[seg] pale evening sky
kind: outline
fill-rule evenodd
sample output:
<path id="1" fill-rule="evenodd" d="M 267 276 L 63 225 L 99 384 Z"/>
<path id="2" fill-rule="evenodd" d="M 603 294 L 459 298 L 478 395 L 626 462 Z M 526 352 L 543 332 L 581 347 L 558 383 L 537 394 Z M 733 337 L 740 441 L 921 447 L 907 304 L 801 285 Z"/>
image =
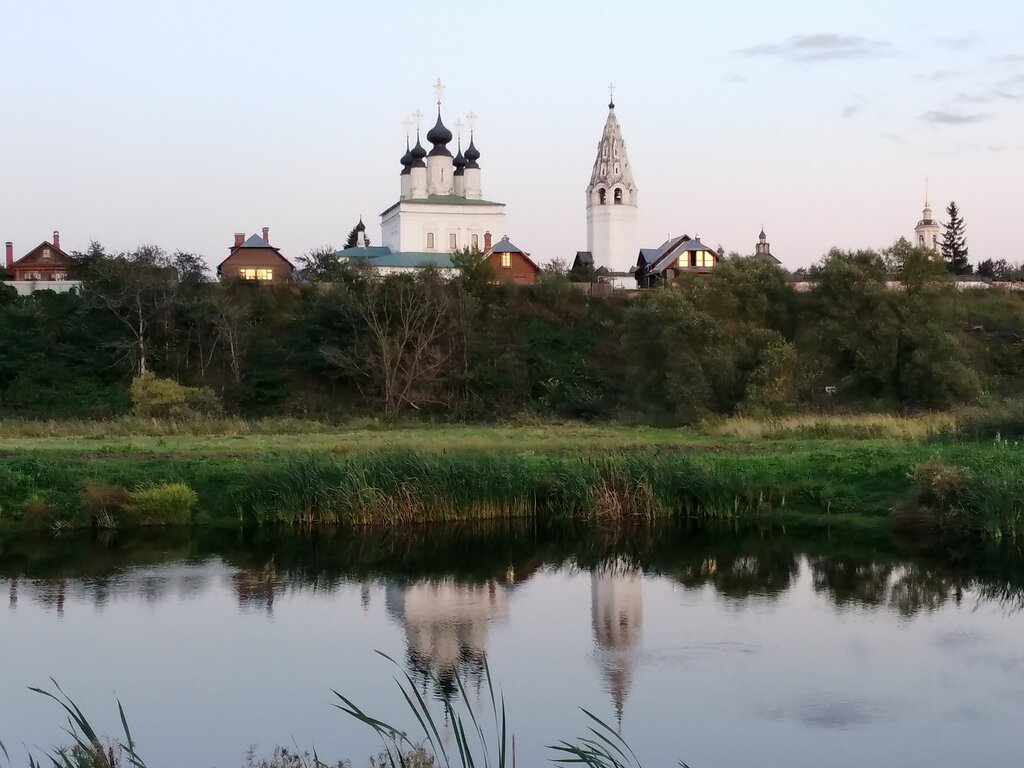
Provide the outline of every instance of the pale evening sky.
<path id="1" fill-rule="evenodd" d="M 3 0 L 3 140 L 0 144 L 0 240 L 13 240 L 18 257 L 58 228 L 65 248 L 83 250 L 92 238 L 117 251 L 148 243 L 200 253 L 214 264 L 226 255 L 234 232 L 270 227 L 272 242 L 291 258 L 324 244 L 340 245 L 361 212 L 373 243 L 380 241 L 378 214 L 398 198 L 404 118 L 418 108 L 432 115 L 432 84 L 439 75 L 446 84 L 444 114 L 449 127 L 470 109 L 476 112 L 484 197 L 508 203 L 508 235 L 542 262 L 586 247 L 584 195 L 606 113 L 610 81 L 639 193 L 641 246 L 656 246 L 668 232 L 700 234 L 705 242 L 749 254 L 763 222 L 776 255 L 790 268 L 814 263 L 829 247 L 882 247 L 914 229 L 928 175 L 936 214 L 955 198 L 965 215 L 972 261 L 989 257 L 1019 260 L 1024 152 L 1024 3 L 1007 0 L 829 3 L 812 0 L 713 3 L 581 0 L 429 3 L 238 0 L 56 0 L 28 3 Z"/>

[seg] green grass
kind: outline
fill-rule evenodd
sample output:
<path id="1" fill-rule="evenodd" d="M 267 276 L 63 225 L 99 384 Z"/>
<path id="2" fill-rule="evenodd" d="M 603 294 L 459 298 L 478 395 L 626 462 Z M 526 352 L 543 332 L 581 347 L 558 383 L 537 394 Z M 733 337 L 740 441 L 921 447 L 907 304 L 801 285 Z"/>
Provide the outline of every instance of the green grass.
<path id="1" fill-rule="evenodd" d="M 1024 498 L 1024 450 L 1003 438 L 965 441 L 958 428 L 979 423 L 974 412 L 960 415 L 795 417 L 763 422 L 738 419 L 709 423 L 693 429 L 663 429 L 611 424 L 568 423 L 479 426 L 419 424 L 388 428 L 363 424 L 340 427 L 303 421 L 247 422 L 208 420 L 187 423 L 128 420 L 122 422 L 53 424 L 0 422 L 0 440 L 0 529 L 126 527 L 134 525 L 232 525 L 409 524 L 436 521 L 530 518 L 588 520 L 693 517 L 817 522 L 858 527 L 887 525 L 892 511 L 922 498 L 915 473 L 921 464 L 934 460 L 965 470 L 971 483 L 956 499 L 967 513 L 956 518 L 989 537 L 1021 539 Z M 985 430 L 1007 421 L 1005 416 L 985 415 Z M 951 516 L 917 516 L 929 526 Z"/>

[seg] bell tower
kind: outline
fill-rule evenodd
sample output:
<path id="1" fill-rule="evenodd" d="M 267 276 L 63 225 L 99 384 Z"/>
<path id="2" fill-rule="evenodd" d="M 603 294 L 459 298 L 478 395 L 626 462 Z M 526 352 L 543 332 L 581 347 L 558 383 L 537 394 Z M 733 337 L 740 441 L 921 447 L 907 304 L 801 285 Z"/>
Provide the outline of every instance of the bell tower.
<path id="1" fill-rule="evenodd" d="M 612 86 L 609 86 L 611 95 L 608 114 L 587 191 L 587 250 L 592 253 L 595 268 L 604 267 L 613 272 L 627 272 L 634 266 L 638 251 L 637 228 L 637 191 L 615 111 Z"/>
<path id="2" fill-rule="evenodd" d="M 942 230 L 939 222 L 933 219 L 933 213 L 929 202 L 928 185 L 926 180 L 926 190 L 924 206 L 922 216 L 914 230 L 915 235 L 914 242 L 915 246 L 934 252 L 939 252 L 939 238 Z"/>

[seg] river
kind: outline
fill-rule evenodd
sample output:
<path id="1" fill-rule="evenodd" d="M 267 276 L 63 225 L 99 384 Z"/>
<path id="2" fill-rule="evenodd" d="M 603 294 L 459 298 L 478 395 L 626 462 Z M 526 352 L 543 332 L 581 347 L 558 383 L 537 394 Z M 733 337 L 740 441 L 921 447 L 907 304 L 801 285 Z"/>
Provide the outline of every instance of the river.
<path id="1" fill-rule="evenodd" d="M 66 743 L 58 706 L 26 688 L 57 682 L 104 732 L 119 733 L 118 698 L 148 766 L 241 766 L 250 747 L 267 756 L 276 744 L 316 749 L 322 758 L 348 758 L 359 768 L 380 748 L 371 732 L 333 707 L 337 689 L 369 712 L 411 729 L 412 721 L 392 678 L 405 672 L 434 700 L 462 677 L 474 701 L 486 699 L 484 660 L 505 698 L 519 766 L 544 766 L 551 756 L 545 745 L 584 734 L 583 706 L 620 731 L 646 766 L 689 764 L 692 768 L 1019 765 L 1024 746 L 1020 717 L 1024 701 L 1024 568 L 1014 559 L 990 557 L 952 564 L 894 552 L 883 543 L 845 545 L 821 536 L 806 540 L 770 531 L 537 531 L 523 524 L 379 532 L 323 531 L 284 536 L 255 532 L 5 540 L 0 553 L 0 736 L 20 766 L 26 747 Z"/>

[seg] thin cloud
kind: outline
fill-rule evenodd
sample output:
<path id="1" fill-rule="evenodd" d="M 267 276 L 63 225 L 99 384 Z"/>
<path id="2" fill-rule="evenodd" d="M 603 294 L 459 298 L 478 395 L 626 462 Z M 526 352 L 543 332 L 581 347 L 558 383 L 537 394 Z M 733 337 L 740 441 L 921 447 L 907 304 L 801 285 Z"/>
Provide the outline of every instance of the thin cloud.
<path id="1" fill-rule="evenodd" d="M 943 82 L 955 78 L 965 75 L 962 71 L 941 70 L 937 70 L 929 75 L 920 76 L 919 79 L 930 82 Z"/>
<path id="2" fill-rule="evenodd" d="M 739 50 L 742 55 L 753 57 L 775 57 L 799 63 L 811 63 L 844 60 L 854 60 L 889 54 L 892 48 L 888 43 L 857 36 L 847 36 L 828 33 L 795 36 L 780 44 L 762 44 Z"/>
<path id="3" fill-rule="evenodd" d="M 846 107 L 841 111 L 840 116 L 844 119 L 850 119 L 855 117 L 863 111 L 865 105 L 862 103 L 855 103 Z"/>
<path id="4" fill-rule="evenodd" d="M 958 51 L 966 50 L 975 46 L 978 41 L 976 37 L 972 35 L 950 38 L 939 38 L 938 43 L 951 50 Z"/>
<path id="5" fill-rule="evenodd" d="M 920 117 L 924 121 L 936 125 L 962 125 L 979 123 L 989 119 L 990 115 L 977 113 L 971 114 L 957 113 L 939 110 L 927 112 Z"/>

